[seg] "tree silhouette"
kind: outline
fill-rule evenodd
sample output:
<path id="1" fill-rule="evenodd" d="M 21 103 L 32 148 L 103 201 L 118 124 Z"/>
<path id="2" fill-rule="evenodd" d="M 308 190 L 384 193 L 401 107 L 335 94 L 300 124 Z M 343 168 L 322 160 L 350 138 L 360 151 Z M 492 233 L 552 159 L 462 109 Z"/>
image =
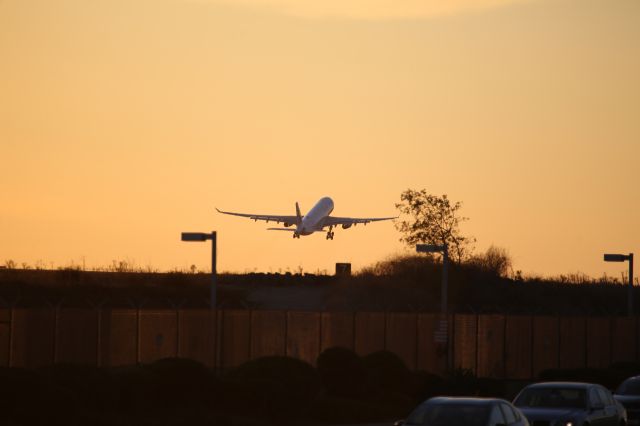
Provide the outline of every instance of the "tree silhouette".
<path id="1" fill-rule="evenodd" d="M 442 245 L 448 244 L 450 258 L 455 262 L 460 262 L 468 258 L 472 251 L 475 238 L 463 236 L 459 228 L 461 223 L 469 219 L 460 215 L 461 202 L 452 203 L 446 195 L 438 196 L 427 193 L 425 189 L 419 190 L 406 189 L 401 195 L 401 202 L 395 205 L 403 216 L 402 220 L 397 221 L 395 226 L 404 235 L 399 239 L 412 247 L 418 243 Z"/>

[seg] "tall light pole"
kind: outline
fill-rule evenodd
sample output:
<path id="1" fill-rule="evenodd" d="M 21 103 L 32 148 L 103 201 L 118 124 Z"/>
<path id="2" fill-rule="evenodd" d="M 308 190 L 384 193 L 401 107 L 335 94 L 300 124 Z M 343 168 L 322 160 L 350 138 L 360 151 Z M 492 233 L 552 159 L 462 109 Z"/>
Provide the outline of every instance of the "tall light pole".
<path id="1" fill-rule="evenodd" d="M 448 244 L 441 245 L 419 244 L 415 246 L 417 252 L 430 253 L 439 252 L 437 253 L 442 253 L 443 257 L 442 282 L 441 283 L 441 306 L 440 310 L 442 315 L 446 317 L 447 311 L 447 298 L 448 276 L 448 265 L 449 261 L 448 256 Z"/>
<path id="2" fill-rule="evenodd" d="M 443 259 L 441 290 L 441 305 L 440 310 L 441 316 L 434 334 L 434 342 L 439 345 L 444 352 L 446 368 L 449 368 L 450 355 L 447 349 L 448 337 L 447 299 L 448 289 L 448 265 L 449 261 L 448 256 L 448 245 L 446 244 L 440 245 L 420 244 L 416 245 L 416 251 L 424 253 L 442 253 Z"/>
<path id="3" fill-rule="evenodd" d="M 189 242 L 203 242 L 210 239 L 212 243 L 211 272 L 212 276 L 210 292 L 210 309 L 215 311 L 217 304 L 217 298 L 216 294 L 217 288 L 217 273 L 216 269 L 217 257 L 217 235 L 216 231 L 212 231 L 210 234 L 206 233 L 183 232 L 181 235 L 181 240 Z"/>
<path id="4" fill-rule="evenodd" d="M 629 261 L 628 292 L 628 316 L 633 316 L 633 257 L 634 257 L 633 253 L 629 253 L 629 255 L 617 254 L 604 254 L 604 262 L 620 262 Z"/>

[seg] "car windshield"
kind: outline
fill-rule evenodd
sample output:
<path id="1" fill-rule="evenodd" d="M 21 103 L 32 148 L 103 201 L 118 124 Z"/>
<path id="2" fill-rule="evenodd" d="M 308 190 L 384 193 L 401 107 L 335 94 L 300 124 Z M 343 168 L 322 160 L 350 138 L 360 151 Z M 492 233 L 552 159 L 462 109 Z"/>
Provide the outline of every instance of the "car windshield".
<path id="1" fill-rule="evenodd" d="M 624 395 L 640 395 L 640 379 L 629 379 L 622 383 L 617 390 L 615 394 Z"/>
<path id="2" fill-rule="evenodd" d="M 490 405 L 483 405 L 459 403 L 460 404 L 448 403 L 444 404 L 428 403 L 417 408 L 406 420 L 406 425 L 435 426 L 458 426 L 462 425 L 469 426 L 486 426 L 490 409 Z"/>
<path id="3" fill-rule="evenodd" d="M 534 408 L 538 407 L 553 408 L 586 408 L 585 389 L 561 388 L 554 387 L 552 388 L 533 388 L 524 390 L 515 401 L 515 405 L 519 407 L 529 407 Z"/>

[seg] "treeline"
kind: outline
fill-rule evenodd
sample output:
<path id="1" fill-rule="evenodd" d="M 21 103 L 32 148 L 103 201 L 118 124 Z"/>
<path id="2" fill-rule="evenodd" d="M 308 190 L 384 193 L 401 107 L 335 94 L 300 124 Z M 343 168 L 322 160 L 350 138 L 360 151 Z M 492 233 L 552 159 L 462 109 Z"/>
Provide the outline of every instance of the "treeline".
<path id="1" fill-rule="evenodd" d="M 391 258 L 373 265 L 352 276 L 333 276 L 321 274 L 279 273 L 219 274 L 218 279 L 218 304 L 223 309 L 267 308 L 251 297 L 256 292 L 270 287 L 282 291 L 294 287 L 299 297 L 305 298 L 305 289 L 309 290 L 308 298 L 318 297 L 311 290 L 322 289 L 324 299 L 317 302 L 317 309 L 355 311 L 437 312 L 440 306 L 441 262 L 437 257 L 406 255 Z M 508 255 L 500 249 L 490 249 L 485 253 L 449 266 L 448 300 L 450 312 L 563 315 L 611 315 L 626 314 L 628 289 L 619 279 L 606 277 L 592 279 L 580 273 L 553 278 L 527 277 L 512 269 Z M 107 272 L 72 269 L 46 270 L 0 268 L 0 307 L 76 306 L 204 308 L 208 307 L 211 278 L 209 274 L 184 272 Z M 636 306 L 640 309 L 640 292 L 634 288 Z M 300 309 L 293 297 L 286 309 Z"/>

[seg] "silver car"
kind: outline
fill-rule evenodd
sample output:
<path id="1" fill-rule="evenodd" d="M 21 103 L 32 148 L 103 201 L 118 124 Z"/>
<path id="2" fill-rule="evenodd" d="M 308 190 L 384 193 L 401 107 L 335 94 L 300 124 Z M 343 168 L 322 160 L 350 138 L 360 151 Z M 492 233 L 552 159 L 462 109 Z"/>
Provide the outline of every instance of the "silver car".
<path id="1" fill-rule="evenodd" d="M 623 406 L 614 400 L 609 390 L 597 384 L 574 382 L 549 382 L 532 384 L 524 388 L 514 400 L 514 404 L 525 414 L 532 426 L 625 426 L 627 422 L 626 412 Z"/>
<path id="2" fill-rule="evenodd" d="M 418 406 L 405 420 L 395 422 L 393 426 L 517 426 L 529 426 L 527 419 L 519 410 L 506 400 L 494 398 L 447 397 L 435 397 L 427 400 Z"/>
<path id="3" fill-rule="evenodd" d="M 628 422 L 628 426 L 640 426 L 640 376 L 635 376 L 627 379 L 619 386 L 614 395 L 614 398 L 624 406 L 627 412 Z"/>

